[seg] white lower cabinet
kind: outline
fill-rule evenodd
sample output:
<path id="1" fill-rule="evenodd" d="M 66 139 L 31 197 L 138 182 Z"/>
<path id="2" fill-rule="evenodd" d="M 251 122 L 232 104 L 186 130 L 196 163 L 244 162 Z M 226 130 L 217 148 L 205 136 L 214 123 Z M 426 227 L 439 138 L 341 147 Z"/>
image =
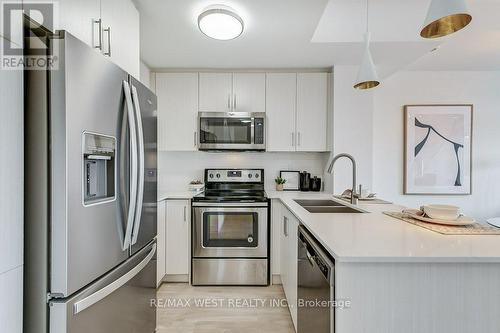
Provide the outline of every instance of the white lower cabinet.
<path id="1" fill-rule="evenodd" d="M 166 200 L 158 202 L 157 207 L 157 286 L 160 285 L 166 273 L 166 211 Z"/>
<path id="2" fill-rule="evenodd" d="M 190 200 L 166 200 L 166 226 L 165 231 L 166 237 L 165 266 L 165 270 L 167 277 L 167 281 L 169 275 L 178 277 L 181 276 L 185 278 L 189 275 L 190 251 L 190 225 L 191 221 L 190 204 Z"/>
<path id="3" fill-rule="evenodd" d="M 283 206 L 280 220 L 281 224 L 280 241 L 280 260 L 281 280 L 295 329 L 297 328 L 297 254 L 298 248 L 297 244 L 298 240 L 298 229 L 299 223 L 296 217 L 287 209 Z"/>

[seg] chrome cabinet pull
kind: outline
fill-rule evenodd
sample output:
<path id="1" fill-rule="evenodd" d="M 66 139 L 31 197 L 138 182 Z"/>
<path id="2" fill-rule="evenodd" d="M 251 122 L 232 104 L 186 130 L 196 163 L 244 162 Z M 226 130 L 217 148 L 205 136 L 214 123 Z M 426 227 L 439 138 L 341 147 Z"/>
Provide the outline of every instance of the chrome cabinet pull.
<path id="1" fill-rule="evenodd" d="M 97 24 L 98 28 L 98 44 L 93 47 L 102 51 L 102 20 L 100 19 L 93 19 L 92 22 L 92 31 L 93 33 L 92 38 L 94 39 L 95 36 L 94 29 L 95 24 Z"/>
<path id="2" fill-rule="evenodd" d="M 187 208 L 185 205 L 183 208 L 183 216 L 184 222 L 187 222 L 187 214 L 186 210 L 187 212 Z"/>
<path id="3" fill-rule="evenodd" d="M 283 233 L 285 237 L 288 237 L 288 219 L 285 215 L 283 221 Z"/>
<path id="4" fill-rule="evenodd" d="M 298 132 L 298 146 L 301 146 L 301 134 L 302 133 Z"/>
<path id="5" fill-rule="evenodd" d="M 102 53 L 106 56 L 112 57 L 111 56 L 111 28 L 109 27 L 104 29 L 103 28 L 103 32 L 106 32 L 107 34 L 108 49 L 107 52 Z"/>
<path id="6" fill-rule="evenodd" d="M 195 131 L 194 134 L 194 147 L 198 146 L 197 145 L 197 131 Z"/>
<path id="7" fill-rule="evenodd" d="M 227 108 L 230 109 L 231 109 L 231 94 L 228 94 L 227 104 Z"/>
<path id="8" fill-rule="evenodd" d="M 292 131 L 291 135 L 292 139 L 292 146 L 295 146 L 295 135 Z"/>
<path id="9" fill-rule="evenodd" d="M 236 94 L 234 94 L 233 104 L 235 106 L 233 107 L 235 111 L 237 106 L 236 98 Z"/>

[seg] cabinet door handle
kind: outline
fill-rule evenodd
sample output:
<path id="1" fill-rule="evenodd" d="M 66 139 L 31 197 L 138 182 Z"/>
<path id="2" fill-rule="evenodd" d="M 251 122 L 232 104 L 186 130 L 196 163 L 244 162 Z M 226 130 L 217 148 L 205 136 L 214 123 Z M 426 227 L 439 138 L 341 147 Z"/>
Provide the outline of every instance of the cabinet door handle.
<path id="1" fill-rule="evenodd" d="M 183 218 L 185 223 L 187 220 L 187 216 L 186 212 L 187 208 L 185 205 L 183 208 Z"/>
<path id="2" fill-rule="evenodd" d="M 237 105 L 236 98 L 236 94 L 234 94 L 233 105 L 234 110 L 236 110 Z"/>
<path id="3" fill-rule="evenodd" d="M 292 131 L 291 135 L 292 141 L 292 147 L 295 146 L 295 135 Z"/>
<path id="4" fill-rule="evenodd" d="M 198 146 L 197 145 L 197 131 L 195 131 L 194 134 L 194 147 Z"/>
<path id="5" fill-rule="evenodd" d="M 93 47 L 102 51 L 102 20 L 100 19 L 93 19 L 92 22 L 92 30 L 93 34 L 92 38 L 96 37 L 95 36 L 95 32 L 94 28 L 95 24 L 97 24 L 98 30 L 98 44 Z"/>
<path id="6" fill-rule="evenodd" d="M 301 146 L 301 134 L 302 133 L 298 132 L 298 146 Z"/>
<path id="7" fill-rule="evenodd" d="M 227 108 L 230 109 L 231 109 L 231 94 L 228 94 L 227 104 Z"/>
<path id="8" fill-rule="evenodd" d="M 108 47 L 107 52 L 102 53 L 106 56 L 112 57 L 111 56 L 111 28 L 109 27 L 102 30 L 107 33 L 107 37 Z"/>
<path id="9" fill-rule="evenodd" d="M 288 237 L 288 219 L 285 215 L 283 221 L 283 233 L 285 237 Z"/>

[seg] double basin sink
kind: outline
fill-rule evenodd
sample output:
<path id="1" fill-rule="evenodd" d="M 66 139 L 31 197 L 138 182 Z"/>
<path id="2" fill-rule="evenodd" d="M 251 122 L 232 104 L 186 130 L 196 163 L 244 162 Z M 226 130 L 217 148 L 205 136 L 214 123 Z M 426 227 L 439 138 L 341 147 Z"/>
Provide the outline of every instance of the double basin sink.
<path id="1" fill-rule="evenodd" d="M 322 200 L 300 199 L 293 200 L 309 212 L 312 213 L 364 213 L 364 211 L 353 208 L 345 205 L 336 201 L 326 199 Z"/>

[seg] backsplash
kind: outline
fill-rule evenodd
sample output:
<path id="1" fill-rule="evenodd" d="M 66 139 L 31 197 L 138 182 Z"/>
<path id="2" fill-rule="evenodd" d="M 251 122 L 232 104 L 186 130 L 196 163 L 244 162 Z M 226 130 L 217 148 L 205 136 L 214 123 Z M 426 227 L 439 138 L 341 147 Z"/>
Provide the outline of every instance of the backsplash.
<path id="1" fill-rule="evenodd" d="M 323 173 L 330 153 L 269 152 L 260 153 L 240 152 L 226 152 L 222 153 L 208 152 L 159 152 L 158 157 L 159 181 L 158 185 L 160 192 L 170 191 L 174 192 L 187 190 L 187 184 L 192 180 L 198 179 L 203 181 L 204 173 L 204 168 L 263 168 L 265 171 L 265 189 L 270 190 L 275 189 L 274 178 L 278 176 L 280 170 L 308 171 L 313 176 L 318 176 L 324 180 Z"/>

